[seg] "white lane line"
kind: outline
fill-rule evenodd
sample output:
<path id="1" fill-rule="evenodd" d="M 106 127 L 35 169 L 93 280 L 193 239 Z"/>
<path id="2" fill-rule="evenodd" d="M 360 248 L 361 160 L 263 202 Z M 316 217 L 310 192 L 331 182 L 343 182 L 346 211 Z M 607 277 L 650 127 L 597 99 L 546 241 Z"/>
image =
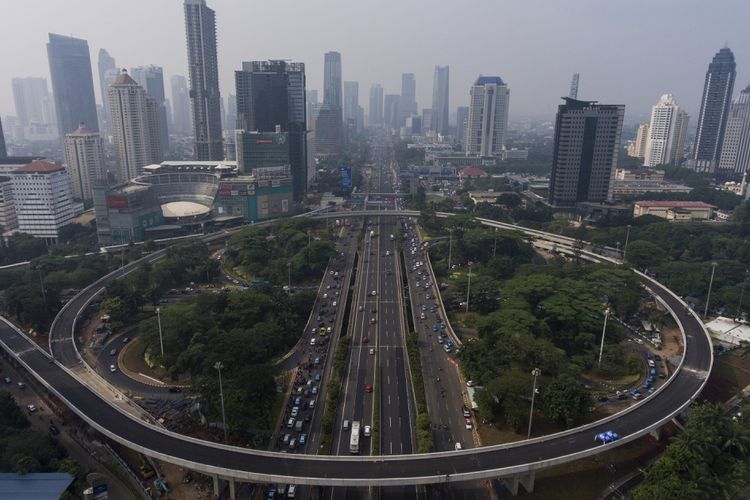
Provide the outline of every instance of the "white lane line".
<path id="1" fill-rule="evenodd" d="M 388 405 L 391 405 L 391 398 L 389 394 L 388 399 Z"/>

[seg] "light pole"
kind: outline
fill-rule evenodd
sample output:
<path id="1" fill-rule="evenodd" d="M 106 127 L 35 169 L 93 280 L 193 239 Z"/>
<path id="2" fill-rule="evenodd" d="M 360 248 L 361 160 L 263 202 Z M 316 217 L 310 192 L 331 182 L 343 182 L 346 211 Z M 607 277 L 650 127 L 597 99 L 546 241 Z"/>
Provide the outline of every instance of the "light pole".
<path id="1" fill-rule="evenodd" d="M 717 264 L 716 262 L 712 262 L 712 269 L 709 286 L 708 293 L 705 306 L 703 317 L 704 321 L 706 319 L 709 306 L 710 299 L 714 277 L 715 271 Z"/>
<path id="2" fill-rule="evenodd" d="M 741 317 L 741 309 L 744 296 L 745 287 L 747 282 L 747 278 L 749 270 L 747 269 L 746 268 L 744 275 L 739 302 L 737 310 L 736 316 L 739 320 Z"/>
<path id="3" fill-rule="evenodd" d="M 448 268 L 449 274 L 451 269 L 452 248 L 452 236 L 453 230 L 449 228 L 449 249 L 448 264 Z"/>
<path id="4" fill-rule="evenodd" d="M 223 367 L 222 362 L 218 361 L 213 365 L 218 371 L 221 405 L 223 426 L 224 435 L 224 439 L 225 443 L 228 443 L 227 433 L 227 429 L 225 411 L 222 380 L 221 377 L 221 370 Z"/>
<path id="5" fill-rule="evenodd" d="M 161 355 L 163 359 L 164 356 L 164 350 L 163 343 L 162 328 L 160 318 L 160 308 L 157 307 L 156 310 L 158 326 L 159 333 L 160 347 Z"/>
<path id="6" fill-rule="evenodd" d="M 624 261 L 626 257 L 628 243 L 629 241 L 629 237 L 631 226 L 632 225 L 627 225 L 627 229 L 625 243 L 623 249 L 622 260 Z"/>
<path id="7" fill-rule="evenodd" d="M 470 290 L 471 280 L 471 270 L 472 262 L 468 263 L 469 268 L 468 277 L 467 290 L 467 294 L 465 312 L 468 313 L 469 305 Z"/>
<path id="8" fill-rule="evenodd" d="M 604 341 L 606 331 L 606 327 L 609 313 L 610 312 L 610 308 L 608 306 L 605 310 L 604 324 L 602 332 L 601 340 L 600 349 L 598 360 L 598 367 L 600 370 L 602 358 L 603 353 Z"/>
<path id="9" fill-rule="evenodd" d="M 493 255 L 493 259 L 496 255 L 497 241 L 497 228 L 494 228 L 494 236 Z"/>
<path id="10" fill-rule="evenodd" d="M 530 411 L 528 428 L 527 435 L 527 439 L 530 439 L 532 425 L 533 411 L 534 407 L 535 395 L 537 391 L 536 387 L 537 381 L 537 377 L 541 375 L 541 370 L 538 368 L 534 368 L 531 373 L 533 377 L 533 385 L 531 401 L 531 406 Z"/>
<path id="11" fill-rule="evenodd" d="M 288 271 L 288 294 L 291 294 L 292 290 L 291 283 L 291 262 L 289 262 L 287 263 Z"/>

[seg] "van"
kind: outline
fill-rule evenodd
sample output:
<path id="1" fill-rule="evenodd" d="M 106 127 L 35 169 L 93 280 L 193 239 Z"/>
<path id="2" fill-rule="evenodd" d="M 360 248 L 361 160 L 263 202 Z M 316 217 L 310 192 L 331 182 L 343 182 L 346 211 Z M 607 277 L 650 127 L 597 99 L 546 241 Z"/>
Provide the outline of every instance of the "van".
<path id="1" fill-rule="evenodd" d="M 315 401 L 314 399 L 309 402 L 309 407 L 310 409 L 314 409 L 315 405 Z"/>
<path id="2" fill-rule="evenodd" d="M 287 498 L 294 498 L 296 493 L 296 485 L 292 484 L 291 483 L 288 487 L 287 494 Z"/>
<path id="3" fill-rule="evenodd" d="M 282 441 L 284 445 L 288 445 L 289 442 L 291 438 L 291 434 L 288 433 L 283 436 L 283 440 Z"/>
<path id="4" fill-rule="evenodd" d="M 343 429 L 344 431 L 348 431 L 350 426 L 350 421 L 348 420 L 344 420 L 343 423 Z"/>

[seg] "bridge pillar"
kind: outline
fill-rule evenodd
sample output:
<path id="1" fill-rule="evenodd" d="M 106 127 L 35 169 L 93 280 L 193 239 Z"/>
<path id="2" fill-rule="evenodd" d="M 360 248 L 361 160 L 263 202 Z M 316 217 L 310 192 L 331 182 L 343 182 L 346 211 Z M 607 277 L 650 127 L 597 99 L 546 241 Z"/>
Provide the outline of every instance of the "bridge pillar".
<path id="1" fill-rule="evenodd" d="M 230 478 L 228 479 L 229 485 L 229 492 L 230 500 L 236 500 L 235 482 L 234 478 Z"/>
<path id="2" fill-rule="evenodd" d="M 213 485 L 214 495 L 215 498 L 218 498 L 220 493 L 219 484 L 219 479 L 218 475 L 213 475 L 212 477 L 213 481 Z"/>
<path id="3" fill-rule="evenodd" d="M 504 478 L 504 482 L 508 490 L 513 496 L 517 496 L 519 491 L 519 484 L 523 486 L 528 493 L 532 493 L 534 488 L 535 478 L 535 473 L 534 471 L 524 474 L 518 474 L 508 478 Z"/>
<path id="4" fill-rule="evenodd" d="M 662 436 L 662 427 L 660 426 L 650 431 L 650 433 L 649 433 L 655 440 L 660 441 Z"/>

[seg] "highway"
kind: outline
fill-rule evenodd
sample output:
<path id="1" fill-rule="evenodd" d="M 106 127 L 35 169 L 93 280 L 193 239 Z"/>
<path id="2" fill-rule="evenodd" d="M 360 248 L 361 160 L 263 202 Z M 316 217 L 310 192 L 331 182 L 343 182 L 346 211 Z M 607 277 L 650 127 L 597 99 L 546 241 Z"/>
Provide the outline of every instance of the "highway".
<path id="1" fill-rule="evenodd" d="M 523 442 L 472 450 L 453 451 L 424 455 L 381 457 L 355 456 L 335 457 L 292 455 L 229 447 L 187 438 L 145 423 L 123 412 L 72 376 L 70 369 L 80 366 L 72 341 L 73 325 L 80 309 L 116 276 L 108 276 L 98 281 L 68 303 L 56 320 L 49 339 L 57 362 L 53 362 L 29 340 L 4 323 L 0 328 L 0 340 L 37 378 L 96 429 L 120 443 L 154 457 L 200 471 L 253 481 L 327 485 L 374 485 L 421 484 L 508 476 L 535 470 L 598 453 L 602 450 L 628 442 L 663 424 L 689 404 L 702 389 L 714 360 L 710 341 L 698 319 L 671 292 L 649 280 L 649 285 L 674 312 L 685 333 L 686 344 L 682 367 L 660 390 L 629 410 L 581 428 Z M 620 441 L 607 445 L 599 445 L 593 441 L 594 434 L 609 429 L 615 430 L 623 436 Z M 159 255 L 152 255 L 145 260 L 155 260 Z"/>

